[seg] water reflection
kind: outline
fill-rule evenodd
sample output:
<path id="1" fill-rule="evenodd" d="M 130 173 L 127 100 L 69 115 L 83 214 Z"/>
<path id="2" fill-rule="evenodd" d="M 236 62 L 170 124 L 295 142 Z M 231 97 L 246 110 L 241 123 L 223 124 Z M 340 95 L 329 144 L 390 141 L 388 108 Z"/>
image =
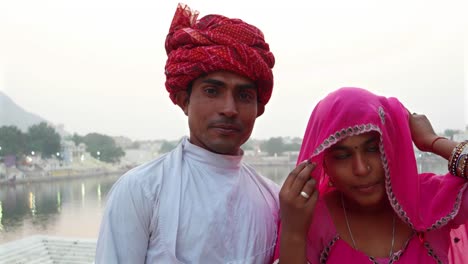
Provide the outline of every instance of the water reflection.
<path id="1" fill-rule="evenodd" d="M 101 196 L 102 198 L 101 191 L 101 184 L 98 184 L 97 193 L 97 197 L 99 202 L 101 202 Z"/>
<path id="2" fill-rule="evenodd" d="M 85 205 L 85 199 L 86 193 L 85 184 L 83 183 L 81 183 L 81 193 L 82 207 L 86 206 Z"/>
<path id="3" fill-rule="evenodd" d="M 57 212 L 60 212 L 61 210 L 61 194 L 59 190 L 57 193 Z"/>
<path id="4" fill-rule="evenodd" d="M 269 178 L 279 185 L 282 185 L 285 179 L 294 167 L 292 166 L 288 166 L 284 165 L 286 166 L 259 166 L 255 167 L 257 171 L 258 172 L 262 175 Z"/>
<path id="5" fill-rule="evenodd" d="M 0 232 L 3 231 L 3 223 L 2 225 L 3 214 L 2 203 L 0 200 Z"/>
<path id="6" fill-rule="evenodd" d="M 92 179 L 37 183 L 31 184 L 19 184 L 11 186 L 0 186 L 0 243 L 2 243 L 35 234 L 61 235 L 68 236 L 96 238 L 102 211 L 103 204 L 101 201 L 106 195 L 119 175 L 114 176 L 98 177 Z"/>

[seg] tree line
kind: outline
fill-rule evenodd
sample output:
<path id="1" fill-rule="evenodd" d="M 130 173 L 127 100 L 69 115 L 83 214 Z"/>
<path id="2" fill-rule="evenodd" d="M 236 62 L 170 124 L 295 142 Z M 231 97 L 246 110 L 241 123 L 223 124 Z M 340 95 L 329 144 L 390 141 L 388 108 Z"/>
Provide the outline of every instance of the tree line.
<path id="1" fill-rule="evenodd" d="M 242 149 L 247 150 L 255 150 L 258 148 L 260 151 L 268 153 L 269 156 L 277 155 L 281 155 L 286 152 L 293 151 L 300 151 L 302 140 L 303 139 L 298 137 L 291 139 L 284 137 L 272 137 L 266 140 L 250 139 L 242 146 Z M 165 153 L 170 151 L 176 147 L 180 140 L 170 141 L 164 140 L 159 150 L 160 153 Z M 464 132 L 456 129 L 447 129 L 442 133 L 438 133 L 448 138 L 453 139 L 453 135 L 458 134 Z M 468 131 L 468 125 L 467 128 Z"/>
<path id="2" fill-rule="evenodd" d="M 10 155 L 15 155 L 18 159 L 27 155 L 38 154 L 45 158 L 49 158 L 55 155 L 59 159 L 62 155 L 57 155 L 62 149 L 60 136 L 53 127 L 44 122 L 30 126 L 24 134 L 17 126 L 4 126 L 0 127 L 0 157 Z M 125 155 L 124 150 L 118 146 L 112 137 L 96 133 L 90 133 L 84 136 L 76 134 L 66 139 L 74 142 L 77 147 L 82 142 L 86 147 L 86 151 L 95 158 L 105 162 L 119 162 L 121 157 Z M 266 140 L 249 139 L 242 147 L 245 150 L 258 150 L 268 153 L 268 155 L 279 155 L 289 151 L 299 151 L 303 140 L 300 138 L 272 137 Z M 163 140 L 159 153 L 165 153 L 176 147 L 180 140 L 172 141 Z M 462 131 L 453 129 L 447 129 L 441 134 L 452 139 L 454 134 L 462 133 Z M 139 144 L 136 140 L 131 147 L 138 148 Z"/>
<path id="3" fill-rule="evenodd" d="M 43 122 L 29 127 L 26 133 L 23 133 L 17 126 L 4 126 L 0 127 L 0 156 L 14 155 L 18 157 L 25 155 L 29 155 L 40 154 L 46 158 L 56 154 L 61 149 L 60 140 L 60 135 L 56 132 L 54 128 Z"/>
<path id="4" fill-rule="evenodd" d="M 17 126 L 4 126 L 0 127 L 0 157 L 5 156 L 13 155 L 19 158 L 29 155 L 40 155 L 44 158 L 49 158 L 54 156 L 60 159 L 62 158 L 62 148 L 61 144 L 62 140 L 60 136 L 53 127 L 44 122 L 30 126 L 24 134 Z M 93 157 L 105 162 L 118 162 L 125 153 L 121 148 L 117 146 L 113 138 L 108 136 L 96 133 L 90 133 L 83 136 L 75 134 L 71 137 L 64 140 L 72 140 L 77 145 L 83 142 L 86 146 L 86 151 L 90 153 Z"/>
<path id="5" fill-rule="evenodd" d="M 102 161 L 114 163 L 115 162 L 119 162 L 121 157 L 125 155 L 124 151 L 121 147 L 117 146 L 113 138 L 108 136 L 96 133 L 90 133 L 84 136 L 80 136 L 76 133 L 70 138 L 76 145 L 80 145 L 78 144 L 83 143 L 87 146 L 87 150 L 91 155 L 91 156 Z"/>
<path id="6" fill-rule="evenodd" d="M 259 150 L 262 152 L 266 152 L 270 156 L 283 154 L 284 152 L 293 151 L 299 151 L 301 146 L 302 138 L 295 138 L 291 139 L 284 137 L 273 137 L 266 140 L 249 139 L 242 147 L 243 150 Z M 176 147 L 180 140 L 174 141 L 170 141 L 164 140 L 161 145 L 158 153 L 165 153 L 170 151 Z"/>

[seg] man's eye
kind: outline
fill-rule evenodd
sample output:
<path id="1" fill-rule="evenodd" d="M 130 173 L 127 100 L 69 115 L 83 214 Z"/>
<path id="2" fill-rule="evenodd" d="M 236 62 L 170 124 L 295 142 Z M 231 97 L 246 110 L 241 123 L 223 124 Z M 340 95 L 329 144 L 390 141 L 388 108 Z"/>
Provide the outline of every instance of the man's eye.
<path id="1" fill-rule="evenodd" d="M 244 90 L 239 93 L 239 98 L 244 101 L 249 102 L 256 100 L 256 92 L 248 90 Z"/>
<path id="2" fill-rule="evenodd" d="M 254 96 L 252 94 L 248 93 L 241 93 L 240 96 L 241 99 L 246 100 L 250 100 L 254 99 Z"/>
<path id="3" fill-rule="evenodd" d="M 204 92 L 207 94 L 211 95 L 215 95 L 217 93 L 217 89 L 212 87 L 208 87 L 204 89 Z"/>

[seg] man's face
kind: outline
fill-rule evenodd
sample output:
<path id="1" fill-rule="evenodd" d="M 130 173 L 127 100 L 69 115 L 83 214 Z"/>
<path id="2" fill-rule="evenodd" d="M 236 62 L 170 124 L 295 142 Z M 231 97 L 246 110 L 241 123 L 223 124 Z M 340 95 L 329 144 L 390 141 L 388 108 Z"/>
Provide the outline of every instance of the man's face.
<path id="1" fill-rule="evenodd" d="M 249 79 L 240 75 L 224 71 L 219 71 L 208 74 L 193 81 L 192 90 L 189 99 L 183 103 L 178 101 L 178 105 L 182 108 L 188 117 L 190 132 L 190 139 L 191 143 L 216 153 L 231 155 L 238 155 L 240 150 L 240 146 L 248 140 L 252 131 L 256 117 L 262 114 L 264 109 L 263 105 L 257 103 L 257 90 L 254 83 Z"/>

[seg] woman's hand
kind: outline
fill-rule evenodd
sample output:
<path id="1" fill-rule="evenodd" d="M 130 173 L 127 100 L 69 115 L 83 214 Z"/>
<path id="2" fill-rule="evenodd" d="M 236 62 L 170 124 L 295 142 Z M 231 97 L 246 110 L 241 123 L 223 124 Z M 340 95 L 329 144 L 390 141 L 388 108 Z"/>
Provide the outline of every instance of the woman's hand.
<path id="1" fill-rule="evenodd" d="M 429 151 L 440 156 L 445 159 L 448 160 L 454 148 L 457 146 L 458 142 L 456 142 L 446 138 L 443 138 L 443 140 L 436 140 L 438 137 L 434 131 L 432 126 L 430 122 L 425 115 L 410 114 L 409 121 L 410 128 L 413 142 L 419 150 L 424 151 Z"/>
<path id="2" fill-rule="evenodd" d="M 318 196 L 318 192 L 316 188 L 316 181 L 310 177 L 312 171 L 316 165 L 312 164 L 308 161 L 306 161 L 299 164 L 288 176 L 283 185 L 279 194 L 280 206 L 280 211 L 282 226 L 282 233 L 287 233 L 290 235 L 301 237 L 306 237 L 312 219 L 313 213 Z"/>
<path id="3" fill-rule="evenodd" d="M 280 255 L 280 263 L 296 264 L 303 264 L 307 262 L 306 253 L 308 230 L 310 226 L 316 202 L 318 198 L 318 193 L 315 180 L 310 177 L 311 173 L 315 166 L 308 161 L 301 163 L 289 174 L 282 187 L 279 195 L 280 203 L 281 226 Z"/>
<path id="4" fill-rule="evenodd" d="M 409 124 L 411 132 L 412 139 L 417 148 L 422 151 L 433 151 L 431 146 L 433 141 L 438 137 L 433 128 L 430 122 L 426 116 L 414 113 L 409 115 Z"/>

